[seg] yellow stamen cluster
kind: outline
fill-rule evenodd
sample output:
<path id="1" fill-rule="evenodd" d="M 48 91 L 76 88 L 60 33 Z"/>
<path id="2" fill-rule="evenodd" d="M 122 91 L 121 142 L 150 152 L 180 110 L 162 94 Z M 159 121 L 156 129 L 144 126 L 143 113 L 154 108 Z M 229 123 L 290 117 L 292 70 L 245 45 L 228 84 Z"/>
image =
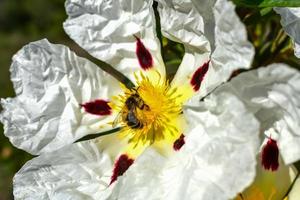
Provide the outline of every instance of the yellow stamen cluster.
<path id="1" fill-rule="evenodd" d="M 120 113 L 119 124 L 124 127 L 119 135 L 123 138 L 128 138 L 130 143 L 145 145 L 154 143 L 158 141 L 165 140 L 173 142 L 181 133 L 179 133 L 179 127 L 178 118 L 182 110 L 182 105 L 178 100 L 180 96 L 176 87 L 171 87 L 168 81 L 162 78 L 158 72 L 154 72 L 151 76 L 145 76 L 141 73 L 135 75 L 137 86 L 133 89 L 129 89 L 123 86 L 124 93 L 115 97 L 112 106 L 114 110 Z M 126 105 L 126 100 L 137 93 L 145 106 L 142 108 L 135 107 L 135 111 L 134 113 L 140 123 L 140 127 L 133 127 L 128 125 L 128 121 L 125 120 L 130 111 L 129 110 Z"/>

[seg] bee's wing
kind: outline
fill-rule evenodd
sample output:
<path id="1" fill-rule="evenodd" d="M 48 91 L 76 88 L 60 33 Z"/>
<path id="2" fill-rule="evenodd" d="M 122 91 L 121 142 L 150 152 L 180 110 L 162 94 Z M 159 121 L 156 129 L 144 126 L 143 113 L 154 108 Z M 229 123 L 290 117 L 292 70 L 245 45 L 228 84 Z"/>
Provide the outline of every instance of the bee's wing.
<path id="1" fill-rule="evenodd" d="M 114 128 L 118 126 L 117 125 L 122 121 L 122 111 L 120 111 L 117 115 L 112 124 L 113 129 Z"/>

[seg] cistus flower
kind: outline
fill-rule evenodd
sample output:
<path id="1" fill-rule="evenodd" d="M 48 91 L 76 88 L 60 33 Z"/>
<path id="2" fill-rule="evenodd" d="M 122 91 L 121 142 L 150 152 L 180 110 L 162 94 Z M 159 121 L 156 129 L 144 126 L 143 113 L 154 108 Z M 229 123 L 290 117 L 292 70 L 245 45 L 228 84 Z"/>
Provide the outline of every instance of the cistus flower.
<path id="1" fill-rule="evenodd" d="M 295 191 L 299 190 L 299 172 L 292 164 L 300 159 L 300 153 L 299 146 L 300 142 L 299 133 L 299 91 L 295 87 L 299 82 L 299 73 L 285 66 L 279 71 L 273 70 L 272 75 L 264 78 L 270 79 L 273 75 L 277 83 L 272 86 L 263 83 L 264 87 L 269 87 L 268 92 L 268 96 L 261 97 L 265 102 L 274 102 L 268 113 L 273 113 L 271 110 L 276 107 L 276 114 L 271 117 L 267 117 L 266 121 L 270 122 L 274 121 L 273 125 L 267 125 L 263 132 L 265 136 L 262 142 L 258 158 L 257 174 L 253 183 L 236 198 L 239 199 L 249 200 L 256 199 L 284 199 L 295 200 L 300 198 L 299 193 Z M 300 29 L 300 8 L 290 8 L 278 7 L 273 9 L 281 16 L 281 23 L 285 31 L 291 38 L 294 44 L 295 55 L 300 58 L 300 39 L 299 35 Z M 257 81 L 255 79 L 253 83 Z"/>
<path id="2" fill-rule="evenodd" d="M 227 92 L 237 97 L 243 102 L 248 112 L 253 113 L 260 123 L 261 143 L 261 147 L 257 157 L 258 162 L 257 167 L 256 177 L 253 183 L 236 198 L 248 200 L 257 199 L 270 199 L 275 200 L 284 198 L 298 173 L 296 169 L 291 165 L 300 159 L 300 135 L 299 131 L 300 125 L 300 89 L 295 86 L 300 84 L 300 73 L 296 70 L 291 68 L 284 64 L 273 64 L 267 67 L 243 73 L 238 76 L 231 81 L 219 87 L 215 93 L 218 95 L 218 91 L 223 92 Z"/>
<path id="3" fill-rule="evenodd" d="M 134 83 L 133 87 L 128 88 L 86 59 L 78 57 L 65 46 L 52 44 L 45 39 L 25 45 L 14 57 L 11 67 L 11 76 L 17 97 L 2 100 L 3 111 L 1 117 L 6 135 L 15 146 L 35 155 L 40 155 L 24 165 L 14 178 L 14 199 L 209 199 L 226 199 L 233 198 L 253 181 L 255 174 L 256 157 L 259 143 L 258 134 L 277 123 L 288 126 L 282 129 L 285 139 L 277 140 L 279 152 L 287 163 L 297 160 L 298 153 L 295 129 L 290 129 L 298 120 L 296 112 L 298 96 L 288 99 L 275 95 L 274 103 L 268 104 L 268 98 L 264 98 L 274 87 L 281 86 L 273 76 L 274 67 L 246 73 L 242 78 L 234 78 L 232 83 L 220 85 L 231 77 L 232 72 L 240 68 L 249 68 L 254 54 L 253 47 L 247 40 L 245 28 L 235 14 L 233 4 L 225 0 L 211 1 L 157 1 L 162 33 L 167 38 L 184 44 L 185 54 L 177 73 L 171 83 L 166 78 L 166 73 L 160 50 L 160 43 L 156 36 L 155 17 L 152 7 L 152 1 L 123 0 L 93 1 L 69 0 L 65 6 L 69 17 L 64 24 L 64 29 L 70 37 L 93 56 L 108 63 L 126 76 Z M 73 143 L 85 136 L 112 130 L 120 130 L 88 141 Z M 277 101 L 284 105 L 277 113 Z M 289 82 L 282 84 L 291 89 Z M 248 86 L 255 89 L 246 92 Z M 237 87 L 230 91 L 231 84 Z M 287 116 L 290 123 L 284 123 Z M 257 77 L 251 73 L 259 73 Z M 297 76 L 294 81 L 300 81 Z M 221 87 L 212 92 L 217 86 Z"/>
<path id="4" fill-rule="evenodd" d="M 240 123 L 239 131 L 242 131 L 250 127 L 244 127 L 244 123 L 239 121 L 238 116 L 242 113 L 231 114 L 225 117 L 223 103 L 229 101 L 230 105 L 226 104 L 226 108 L 244 106 L 238 109 L 239 111 L 243 110 L 244 115 L 252 113 L 259 122 L 260 126 L 261 149 L 257 151 L 257 164 L 256 176 L 252 184 L 244 191 L 239 194 L 236 199 L 250 200 L 257 199 L 283 199 L 299 174 L 296 169 L 292 164 L 300 159 L 299 140 L 299 106 L 300 90 L 294 85 L 298 85 L 300 80 L 300 73 L 284 64 L 273 64 L 264 68 L 243 73 L 233 79 L 229 82 L 220 86 L 202 101 L 199 101 L 199 97 L 195 96 L 183 107 L 188 120 L 195 128 L 189 133 L 190 137 L 199 137 L 199 139 L 193 138 L 194 145 L 199 145 L 198 140 L 205 138 L 206 134 L 202 135 L 196 132 L 205 127 L 210 138 L 213 135 L 220 136 L 217 128 L 213 129 L 218 123 L 226 123 L 233 120 L 235 125 Z M 206 169 L 206 162 L 202 162 L 203 155 L 195 161 L 189 153 L 196 150 L 187 145 L 170 160 L 158 155 L 158 153 L 148 152 L 144 153 L 143 158 L 138 159 L 126 175 L 126 179 L 122 179 L 117 183 L 121 186 L 127 185 L 121 194 L 130 198 L 140 190 L 146 191 L 148 187 L 158 192 L 157 197 L 163 192 L 162 186 L 176 188 L 171 194 L 178 197 L 182 191 L 176 193 L 185 183 L 186 178 L 192 170 L 194 173 L 189 179 L 195 180 L 193 190 L 188 187 L 184 188 L 191 197 L 195 198 L 190 191 L 201 191 L 201 186 L 195 183 L 202 183 L 207 176 L 201 172 Z M 220 196 L 221 191 L 230 191 L 230 189 L 225 187 L 217 189 L 212 182 L 212 187 L 202 191 L 207 199 L 223 199 Z M 218 157 L 215 162 L 221 161 L 226 155 L 226 139 L 222 138 L 219 142 L 215 141 L 213 143 L 225 151 L 222 157 Z M 237 160 L 233 159 L 231 161 L 239 164 L 237 166 L 243 166 L 244 158 L 237 156 Z M 226 174 L 226 180 L 218 180 L 218 183 L 226 182 L 232 178 L 235 179 L 234 174 Z M 203 165 L 194 170 L 196 163 L 202 163 Z M 204 152 L 211 148 L 203 147 L 198 147 Z M 146 166 L 152 170 L 145 171 L 141 170 Z M 201 174 L 203 177 L 192 177 L 196 174 Z M 167 182 L 168 179 L 177 180 L 172 183 Z M 239 153 L 244 154 L 245 149 L 240 149 Z M 136 175 L 138 173 L 138 180 L 132 181 Z M 229 128 L 225 124 L 220 125 Z M 229 116 L 234 118 L 229 120 Z M 150 159 L 145 159 L 147 155 Z"/>

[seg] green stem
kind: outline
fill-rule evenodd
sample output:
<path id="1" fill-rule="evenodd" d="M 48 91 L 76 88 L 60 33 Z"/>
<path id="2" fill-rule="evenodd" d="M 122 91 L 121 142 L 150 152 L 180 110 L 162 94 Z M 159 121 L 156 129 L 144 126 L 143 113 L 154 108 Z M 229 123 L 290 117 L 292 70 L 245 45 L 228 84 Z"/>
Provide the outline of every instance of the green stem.
<path id="1" fill-rule="evenodd" d="M 159 13 L 157 7 L 158 7 L 158 3 L 156 2 L 157 1 L 153 2 L 153 8 L 155 16 L 156 26 L 156 30 L 157 36 L 160 42 L 161 50 L 161 54 L 164 61 L 163 47 L 163 43 L 162 38 L 163 38 L 161 30 L 161 27 Z"/>
<path id="2" fill-rule="evenodd" d="M 93 63 L 102 70 L 106 72 L 111 75 L 120 82 L 124 84 L 128 89 L 131 89 L 135 87 L 134 83 L 128 78 L 124 75 L 109 64 L 105 62 L 99 60 L 91 55 L 86 51 L 78 45 L 76 43 L 72 43 L 72 44 L 77 50 L 76 52 L 81 56 L 87 59 L 91 62 Z"/>
<path id="3" fill-rule="evenodd" d="M 98 133 L 85 136 L 77 140 L 75 143 L 84 141 L 94 139 L 102 136 L 107 135 L 120 131 L 122 127 L 117 127 L 119 128 L 111 129 L 111 130 Z"/>
<path id="4" fill-rule="evenodd" d="M 108 73 L 118 80 L 118 81 L 122 83 L 129 89 L 131 89 L 135 87 L 134 83 L 128 78 L 120 72 L 113 67 L 107 63 L 101 61 L 91 56 L 87 56 L 87 58 L 95 64 L 104 71 Z"/>

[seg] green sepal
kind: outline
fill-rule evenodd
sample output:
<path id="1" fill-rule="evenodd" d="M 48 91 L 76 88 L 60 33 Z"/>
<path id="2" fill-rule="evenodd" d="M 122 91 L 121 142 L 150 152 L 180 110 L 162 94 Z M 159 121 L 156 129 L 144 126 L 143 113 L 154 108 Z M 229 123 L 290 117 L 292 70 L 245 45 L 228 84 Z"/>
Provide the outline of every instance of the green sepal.
<path id="1" fill-rule="evenodd" d="M 121 130 L 122 128 L 123 127 L 120 127 L 112 129 L 111 130 L 98 133 L 88 135 L 81 138 L 76 141 L 75 142 L 75 143 L 89 140 L 93 139 L 106 135 L 112 134 Z"/>

